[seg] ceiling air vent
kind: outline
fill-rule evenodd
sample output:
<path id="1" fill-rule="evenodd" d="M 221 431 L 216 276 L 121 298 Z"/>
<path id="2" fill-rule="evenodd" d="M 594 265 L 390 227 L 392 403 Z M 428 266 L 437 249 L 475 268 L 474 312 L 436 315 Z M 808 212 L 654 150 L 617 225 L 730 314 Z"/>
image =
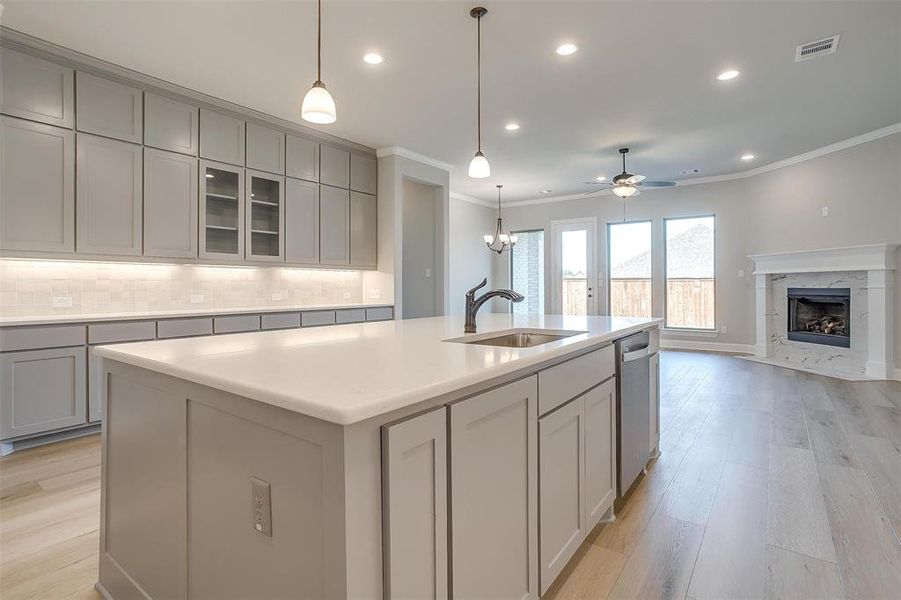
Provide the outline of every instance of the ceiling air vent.
<path id="1" fill-rule="evenodd" d="M 835 53 L 839 41 L 840 35 L 837 34 L 830 37 L 807 43 L 797 46 L 795 61 L 799 62 L 826 55 Z"/>

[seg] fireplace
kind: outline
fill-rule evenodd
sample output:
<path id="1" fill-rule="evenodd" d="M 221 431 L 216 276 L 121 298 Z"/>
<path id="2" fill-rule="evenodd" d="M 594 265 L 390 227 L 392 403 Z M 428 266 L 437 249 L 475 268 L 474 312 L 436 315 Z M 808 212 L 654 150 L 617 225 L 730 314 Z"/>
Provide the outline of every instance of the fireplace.
<path id="1" fill-rule="evenodd" d="M 787 294 L 788 306 L 788 320 L 787 335 L 789 340 L 849 348 L 850 344 L 850 288 L 788 288 Z"/>

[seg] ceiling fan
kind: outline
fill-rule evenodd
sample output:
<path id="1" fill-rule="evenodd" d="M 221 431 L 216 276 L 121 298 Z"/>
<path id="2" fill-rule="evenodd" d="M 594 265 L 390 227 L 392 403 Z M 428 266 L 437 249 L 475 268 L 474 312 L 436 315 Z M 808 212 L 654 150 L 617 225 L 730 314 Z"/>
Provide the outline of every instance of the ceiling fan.
<path id="1" fill-rule="evenodd" d="M 623 166 L 623 172 L 617 176 L 613 177 L 612 182 L 604 182 L 588 181 L 583 183 L 591 185 L 599 185 L 611 189 L 614 194 L 622 198 L 626 198 L 639 195 L 640 191 L 639 187 L 648 188 L 658 188 L 675 186 L 677 182 L 671 181 L 645 181 L 645 176 L 628 173 L 625 166 L 626 156 L 630 148 L 622 148 L 618 150 L 622 156 Z M 584 195 L 597 193 L 593 190 Z"/>

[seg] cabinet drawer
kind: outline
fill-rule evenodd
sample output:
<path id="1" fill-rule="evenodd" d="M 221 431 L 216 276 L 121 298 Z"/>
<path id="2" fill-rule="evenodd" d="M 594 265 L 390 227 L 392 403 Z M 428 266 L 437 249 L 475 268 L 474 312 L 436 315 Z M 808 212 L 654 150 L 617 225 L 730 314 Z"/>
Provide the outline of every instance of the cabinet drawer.
<path id="1" fill-rule="evenodd" d="M 156 329 L 154 321 L 146 321 L 142 322 L 108 323 L 92 324 L 88 326 L 88 344 L 100 344 L 135 341 L 150 340 L 155 338 Z"/>
<path id="2" fill-rule="evenodd" d="M 214 317 L 214 333 L 218 334 L 225 333 L 230 333 L 256 331 L 260 329 L 260 315 L 234 315 L 236 316 Z"/>
<path id="3" fill-rule="evenodd" d="M 157 322 L 157 337 L 161 339 L 181 337 L 209 335 L 213 333 L 213 318 L 203 317 L 201 318 L 193 318 L 162 320 Z"/>
<path id="4" fill-rule="evenodd" d="M 614 346 L 610 345 L 539 372 L 538 377 L 539 398 L 538 402 L 539 410 L 539 415 L 543 415 L 615 374 L 615 363 Z"/>
<path id="5" fill-rule="evenodd" d="M 300 313 L 279 313 L 275 314 L 264 314 L 261 318 L 261 328 L 264 330 L 299 328 L 301 326 Z"/>
<path id="6" fill-rule="evenodd" d="M 85 345 L 85 325 L 63 325 L 61 326 L 44 326 L 13 328 L 0 328 L 0 351 L 12 351 Z"/>
<path id="7" fill-rule="evenodd" d="M 332 310 L 330 311 L 319 311 L 305 312 L 301 314 L 301 321 L 302 327 L 318 326 L 325 325 L 334 325 L 336 322 L 336 312 Z"/>
<path id="8" fill-rule="evenodd" d="M 365 321 L 365 309 L 345 309 L 336 311 L 336 324 L 353 323 L 357 323 Z"/>
<path id="9" fill-rule="evenodd" d="M 394 318 L 393 311 L 393 307 L 375 307 L 366 309 L 366 321 L 376 321 L 391 320 Z"/>

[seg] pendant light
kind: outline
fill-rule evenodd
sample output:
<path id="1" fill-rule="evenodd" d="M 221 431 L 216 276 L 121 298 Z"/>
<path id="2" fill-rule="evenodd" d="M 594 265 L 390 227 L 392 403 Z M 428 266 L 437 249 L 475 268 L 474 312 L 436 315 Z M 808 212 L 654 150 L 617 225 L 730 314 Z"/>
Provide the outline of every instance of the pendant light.
<path id="1" fill-rule="evenodd" d="M 516 243 L 518 238 L 517 235 L 503 231 L 501 212 L 501 191 L 502 185 L 497 185 L 498 193 L 498 215 L 496 229 L 494 235 L 484 235 L 483 239 L 490 250 L 500 255 L 508 248 L 512 248 Z"/>
<path id="2" fill-rule="evenodd" d="M 470 16 L 477 20 L 477 151 L 469 166 L 468 175 L 473 178 L 485 178 L 490 176 L 490 165 L 481 150 L 481 39 L 480 28 L 481 18 L 488 12 L 486 8 L 482 7 L 476 7 L 470 10 Z"/>
<path id="3" fill-rule="evenodd" d="M 328 124 L 336 122 L 336 107 L 333 98 L 321 80 L 321 0 L 318 0 L 317 9 L 317 78 L 312 87 L 306 94 L 302 102 L 301 113 L 302 118 L 309 122 L 319 124 Z"/>

